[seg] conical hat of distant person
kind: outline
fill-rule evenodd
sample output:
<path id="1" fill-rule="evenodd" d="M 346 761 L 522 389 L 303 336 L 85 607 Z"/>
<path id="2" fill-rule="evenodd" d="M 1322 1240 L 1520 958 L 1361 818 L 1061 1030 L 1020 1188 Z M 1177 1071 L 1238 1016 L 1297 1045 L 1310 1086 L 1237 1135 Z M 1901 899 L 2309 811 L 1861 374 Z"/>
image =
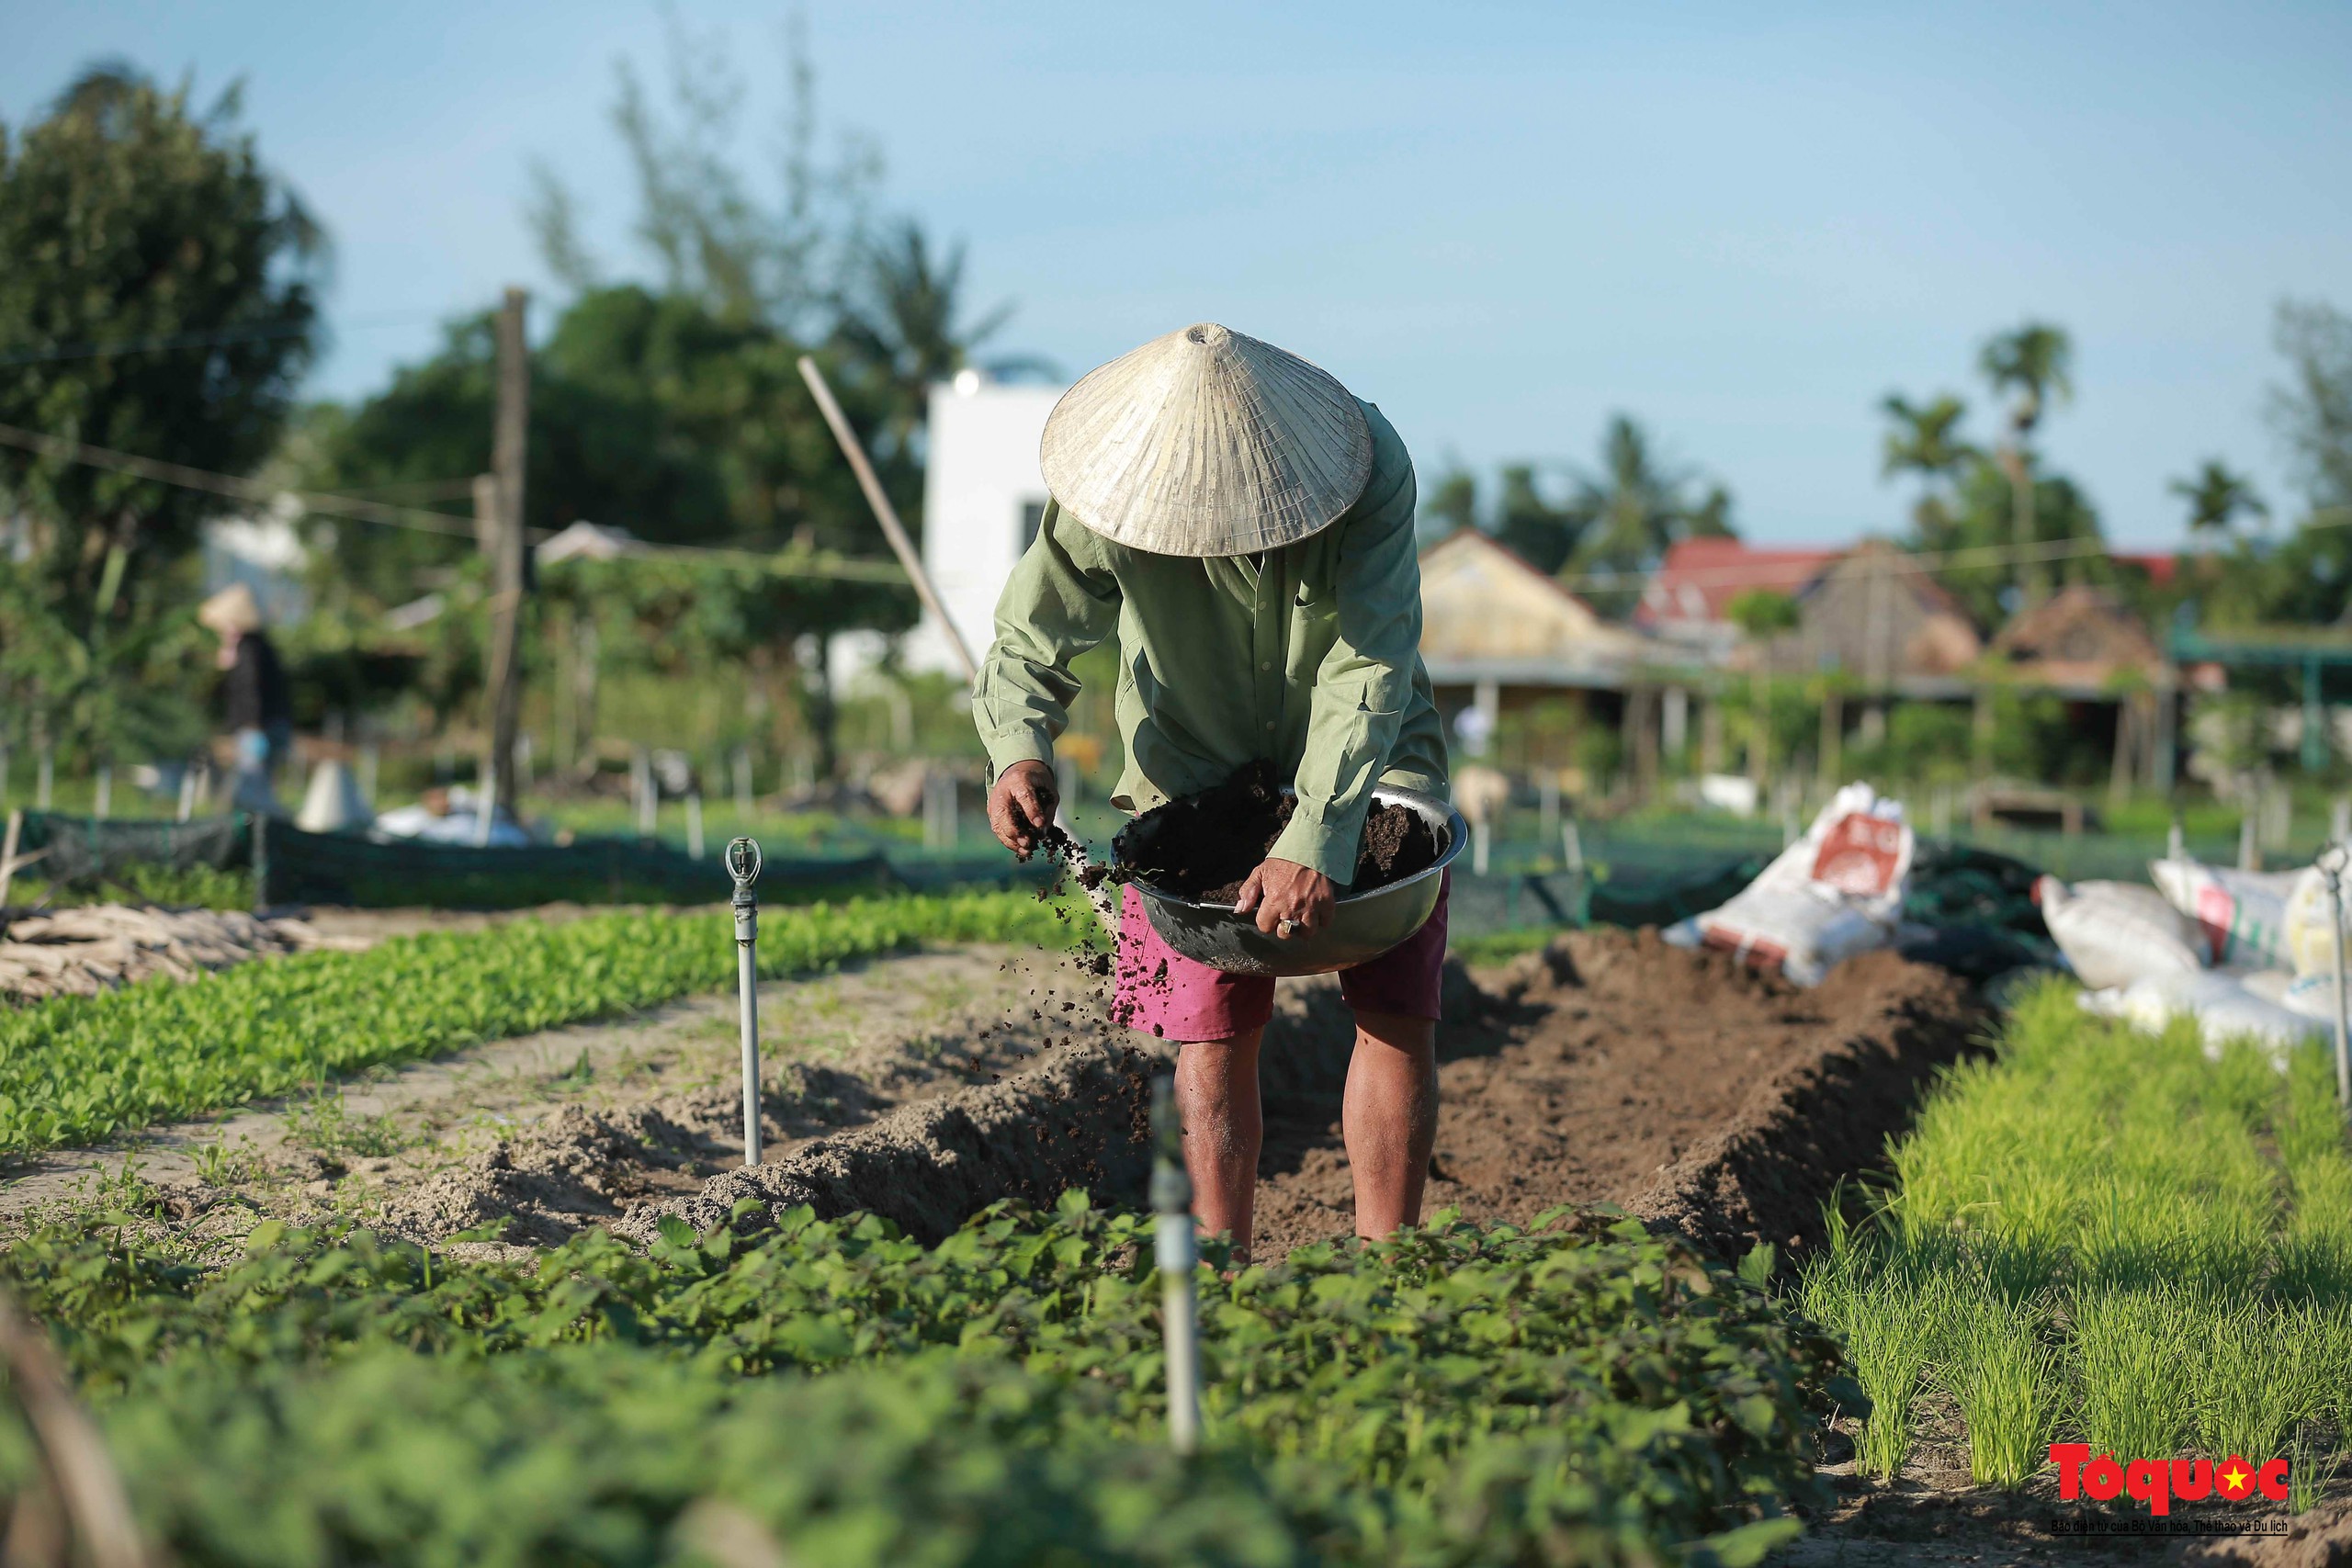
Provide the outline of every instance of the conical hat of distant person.
<path id="1" fill-rule="evenodd" d="M 1238 556 L 1288 545 L 1330 525 L 1357 500 L 1369 478 L 1373 458 L 1371 432 L 1361 405 L 1331 375 L 1300 357 L 1218 324 L 1204 322 L 1167 334 L 1091 371 L 1062 396 L 1046 423 L 1039 453 L 1043 475 L 1056 501 L 1087 527 L 1118 543 L 1150 553 L 1189 557 Z"/>
<path id="2" fill-rule="evenodd" d="M 262 617 L 257 599 L 247 583 L 234 581 L 205 600 L 196 613 L 198 623 L 218 634 L 246 633 L 260 629 Z"/>

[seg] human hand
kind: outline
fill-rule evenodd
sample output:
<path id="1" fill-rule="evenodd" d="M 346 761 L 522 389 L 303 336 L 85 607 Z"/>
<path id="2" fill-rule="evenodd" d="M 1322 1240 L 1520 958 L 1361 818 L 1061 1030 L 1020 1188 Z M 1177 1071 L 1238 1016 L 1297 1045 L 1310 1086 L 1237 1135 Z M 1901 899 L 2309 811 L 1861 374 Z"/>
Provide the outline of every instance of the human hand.
<path id="1" fill-rule="evenodd" d="M 1295 934 L 1308 934 L 1321 928 L 1330 917 L 1337 894 L 1329 877 L 1300 863 L 1270 857 L 1252 872 L 1241 888 L 1236 902 L 1237 913 L 1256 914 L 1256 925 L 1262 931 L 1285 940 Z"/>
<path id="2" fill-rule="evenodd" d="M 1017 762 L 1001 772 L 991 788 L 988 802 L 989 823 L 998 840 L 1024 862 L 1031 857 L 1046 828 L 1053 822 L 1058 804 L 1058 792 L 1053 770 L 1035 760 Z"/>

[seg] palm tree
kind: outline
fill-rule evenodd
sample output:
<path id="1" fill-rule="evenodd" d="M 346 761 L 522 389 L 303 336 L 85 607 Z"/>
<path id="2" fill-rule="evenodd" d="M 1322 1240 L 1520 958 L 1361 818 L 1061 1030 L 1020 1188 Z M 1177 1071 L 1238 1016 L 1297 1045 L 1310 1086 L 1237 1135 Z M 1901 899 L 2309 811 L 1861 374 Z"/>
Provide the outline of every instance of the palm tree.
<path id="1" fill-rule="evenodd" d="M 1994 335 L 1981 349 L 1978 367 L 1996 394 L 2010 394 L 2010 437 L 2000 456 L 2011 483 L 2014 537 L 2018 549 L 2017 576 L 2021 608 L 2039 601 L 2046 588 L 2046 575 L 2039 563 L 2029 559 L 2036 536 L 2030 440 L 2048 405 L 2071 398 L 2071 340 L 2063 327 L 2030 321 L 2011 332 Z"/>
<path id="2" fill-rule="evenodd" d="M 1960 437 L 1958 432 L 1967 409 L 1962 399 L 1951 393 L 1939 394 L 1923 405 L 1915 405 L 1901 394 L 1889 393 L 1879 405 L 1890 421 L 1882 446 L 1882 479 L 1915 474 L 1921 480 L 1922 493 L 1915 512 L 1915 523 L 1924 541 L 1948 518 L 1944 494 L 1963 466 L 1982 456 L 1973 446 Z"/>
<path id="3" fill-rule="evenodd" d="M 1748 761 L 1748 773 L 1761 796 L 1770 731 L 1769 699 L 1769 639 L 1799 625 L 1799 608 L 1789 595 L 1767 589 L 1750 588 L 1736 593 L 1725 606 L 1725 615 L 1752 644 L 1751 675 L 1752 736 Z"/>
<path id="4" fill-rule="evenodd" d="M 1565 570 L 1574 574 L 1628 580 L 1654 566 L 1676 541 L 1693 536 L 1735 537 L 1729 491 L 1718 484 L 1694 499 L 1695 471 L 1660 459 L 1641 423 L 1621 412 L 1612 416 L 1604 434 L 1600 473 L 1580 477 L 1564 511 L 1575 547 Z M 1618 607 L 1612 601 L 1630 600 L 1631 589 L 1593 588 L 1589 582 L 1583 591 L 1605 610 Z"/>
<path id="5" fill-rule="evenodd" d="M 2208 458 L 2193 476 L 2170 481 L 2167 489 L 2188 502 L 2188 525 L 2193 536 L 2203 538 L 2225 536 L 2239 515 L 2267 519 L 2268 509 L 2246 477 L 2229 470 L 2221 459 Z"/>
<path id="6" fill-rule="evenodd" d="M 1001 330 L 1014 311 L 1012 302 L 1001 303 L 973 321 L 963 321 L 966 246 L 959 241 L 937 254 L 919 223 L 908 219 L 865 246 L 859 279 L 843 303 L 838 334 L 845 347 L 873 367 L 889 385 L 898 409 L 891 424 L 901 440 L 924 422 L 929 389 L 974 364 L 999 373 L 1051 368 L 1032 355 L 1001 356 L 981 364 L 973 357 L 978 347 Z"/>

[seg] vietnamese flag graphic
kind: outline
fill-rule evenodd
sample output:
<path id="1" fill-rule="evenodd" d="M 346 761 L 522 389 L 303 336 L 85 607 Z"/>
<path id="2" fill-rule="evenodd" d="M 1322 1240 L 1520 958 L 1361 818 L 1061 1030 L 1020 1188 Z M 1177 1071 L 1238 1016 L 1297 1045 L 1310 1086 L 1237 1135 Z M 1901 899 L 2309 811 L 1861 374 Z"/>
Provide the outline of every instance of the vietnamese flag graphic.
<path id="1" fill-rule="evenodd" d="M 2255 1483 L 2255 1472 L 2240 1456 L 2233 1455 L 2215 1471 L 2215 1485 L 2222 1495 L 2232 1501 L 2243 1501 L 2250 1495 Z"/>

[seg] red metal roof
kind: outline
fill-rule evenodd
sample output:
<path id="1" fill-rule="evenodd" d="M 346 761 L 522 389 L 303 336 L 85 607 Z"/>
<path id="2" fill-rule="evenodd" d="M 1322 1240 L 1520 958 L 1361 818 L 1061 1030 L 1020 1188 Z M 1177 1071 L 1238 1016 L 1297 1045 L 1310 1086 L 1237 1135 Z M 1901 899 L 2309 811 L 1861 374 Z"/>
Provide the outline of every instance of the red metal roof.
<path id="1" fill-rule="evenodd" d="M 1729 601 L 1744 590 L 1760 588 L 1792 595 L 1846 550 L 1824 547 L 1756 548 L 1736 539 L 1704 538 L 1680 541 L 1673 545 L 1645 589 L 1634 619 L 1647 626 L 1665 621 L 1723 621 Z"/>
<path id="2" fill-rule="evenodd" d="M 2111 551 L 2111 558 L 2120 564 L 2135 566 L 2144 570 L 2154 586 L 2161 588 L 2170 584 L 2177 569 L 2179 556 L 2173 552 L 2133 553 Z"/>

